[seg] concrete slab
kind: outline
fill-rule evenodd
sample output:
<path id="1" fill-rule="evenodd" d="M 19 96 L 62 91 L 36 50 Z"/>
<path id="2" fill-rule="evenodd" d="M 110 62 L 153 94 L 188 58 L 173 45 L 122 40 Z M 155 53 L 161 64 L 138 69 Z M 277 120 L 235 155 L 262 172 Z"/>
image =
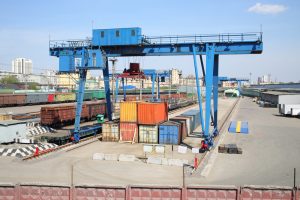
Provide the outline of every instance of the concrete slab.
<path id="1" fill-rule="evenodd" d="M 230 134 L 226 131 L 223 143 L 234 143 L 243 149 L 243 154 L 218 154 L 216 161 L 209 174 L 206 178 L 201 177 L 196 174 L 186 179 L 187 184 L 202 184 L 235 185 L 267 185 L 292 186 L 293 182 L 293 168 L 300 170 L 300 161 L 299 157 L 300 153 L 300 123 L 299 119 L 282 117 L 277 115 L 278 111 L 277 108 L 264 108 L 260 107 L 249 98 L 242 98 L 240 103 L 237 108 L 237 112 L 233 113 L 231 120 L 241 120 L 249 122 L 249 135 L 239 134 Z M 297 185 L 300 185 L 300 176 L 297 174 Z"/>

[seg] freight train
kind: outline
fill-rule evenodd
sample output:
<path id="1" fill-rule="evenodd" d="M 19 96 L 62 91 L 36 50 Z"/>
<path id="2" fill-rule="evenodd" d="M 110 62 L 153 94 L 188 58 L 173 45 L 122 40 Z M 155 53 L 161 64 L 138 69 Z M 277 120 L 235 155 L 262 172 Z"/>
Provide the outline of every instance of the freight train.
<path id="1" fill-rule="evenodd" d="M 76 102 L 76 92 L 67 92 L 62 93 L 54 92 L 34 92 L 20 93 L 23 91 L 17 91 L 9 93 L 3 93 L 2 94 L 0 90 L 0 107 L 18 106 L 23 105 L 47 104 L 59 103 Z M 105 90 L 86 90 L 84 94 L 84 101 L 105 99 Z M 138 97 L 135 95 L 135 91 L 127 91 L 127 100 L 137 100 Z M 151 97 L 150 92 L 152 91 L 145 90 L 143 94 L 143 99 Z M 179 94 L 175 90 L 171 90 L 171 98 L 178 98 Z M 169 98 L 168 92 L 164 91 L 161 96 L 162 100 L 163 99 Z"/>
<path id="2" fill-rule="evenodd" d="M 74 105 L 70 105 L 66 106 L 60 106 L 42 107 L 41 110 L 41 125 L 43 125 L 53 127 L 61 127 L 61 126 L 69 124 L 74 123 L 76 111 L 76 106 Z M 102 101 L 96 101 L 98 102 L 94 102 L 84 103 L 82 107 L 81 118 L 81 120 L 89 121 L 93 119 L 95 119 L 98 114 L 106 115 L 106 102 Z"/>
<path id="3" fill-rule="evenodd" d="M 74 105 L 70 105 L 66 106 L 51 106 L 41 107 L 41 125 L 49 126 L 55 128 L 74 123 L 76 110 L 76 106 Z M 93 119 L 99 114 L 101 114 L 105 116 L 107 113 L 106 106 L 106 102 L 104 101 L 94 101 L 96 102 L 92 102 L 84 103 L 82 109 L 81 116 L 81 120 L 89 121 Z M 177 98 L 177 99 L 172 98 L 173 99 L 166 99 L 163 101 L 168 103 L 168 110 L 173 110 L 181 108 L 186 106 L 191 105 L 196 103 L 196 100 L 184 98 L 184 99 Z"/>

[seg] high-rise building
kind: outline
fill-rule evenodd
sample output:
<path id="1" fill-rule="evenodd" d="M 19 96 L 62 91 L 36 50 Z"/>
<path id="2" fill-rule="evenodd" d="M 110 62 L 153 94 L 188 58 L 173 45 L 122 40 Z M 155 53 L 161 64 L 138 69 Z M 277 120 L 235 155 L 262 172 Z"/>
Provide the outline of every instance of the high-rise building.
<path id="1" fill-rule="evenodd" d="M 16 58 L 16 59 L 12 61 L 12 72 L 22 74 L 32 74 L 32 60 L 24 58 Z"/>

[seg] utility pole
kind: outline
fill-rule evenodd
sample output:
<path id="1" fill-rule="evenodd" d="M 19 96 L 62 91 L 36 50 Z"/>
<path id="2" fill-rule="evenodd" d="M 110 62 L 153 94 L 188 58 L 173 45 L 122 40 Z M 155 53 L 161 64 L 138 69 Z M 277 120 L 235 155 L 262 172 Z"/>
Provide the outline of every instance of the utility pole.
<path id="1" fill-rule="evenodd" d="M 115 77 L 114 79 L 115 73 L 115 64 L 117 61 L 117 59 L 115 58 L 110 59 L 108 60 L 112 62 L 112 79 L 111 77 L 112 83 L 112 101 L 113 103 L 115 98 L 114 93 L 114 83 Z M 114 113 L 114 108 L 113 111 Z"/>

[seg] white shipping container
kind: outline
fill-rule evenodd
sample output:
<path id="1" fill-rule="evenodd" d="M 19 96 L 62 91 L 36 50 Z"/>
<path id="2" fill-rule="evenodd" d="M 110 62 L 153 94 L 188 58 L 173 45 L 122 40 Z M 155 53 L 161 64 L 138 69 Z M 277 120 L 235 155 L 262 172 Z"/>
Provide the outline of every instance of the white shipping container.
<path id="1" fill-rule="evenodd" d="M 291 114 L 294 116 L 300 116 L 300 108 L 292 108 L 291 110 Z"/>
<path id="2" fill-rule="evenodd" d="M 300 108 L 300 104 L 283 104 L 283 114 L 287 115 L 291 115 L 292 113 L 292 109 L 294 109 L 298 108 L 296 109 Z"/>
<path id="3" fill-rule="evenodd" d="M 119 141 L 119 125 L 118 123 L 110 122 L 106 122 L 102 124 L 102 140 L 105 141 Z"/>
<path id="4" fill-rule="evenodd" d="M 158 142 L 158 126 L 156 125 L 139 125 L 139 142 L 142 143 L 146 143 L 157 144 Z"/>

